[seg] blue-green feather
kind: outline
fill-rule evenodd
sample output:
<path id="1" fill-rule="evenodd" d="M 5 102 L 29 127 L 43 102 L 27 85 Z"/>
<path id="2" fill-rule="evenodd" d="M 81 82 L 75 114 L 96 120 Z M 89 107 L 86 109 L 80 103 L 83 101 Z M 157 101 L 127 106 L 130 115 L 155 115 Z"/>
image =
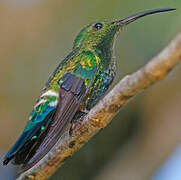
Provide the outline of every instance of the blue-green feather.
<path id="1" fill-rule="evenodd" d="M 29 117 L 30 121 L 28 121 L 27 125 L 26 125 L 24 130 L 22 134 L 20 136 L 16 142 L 9 151 L 6 155 L 5 158 L 7 160 L 11 159 L 27 142 L 32 140 L 33 139 L 38 138 L 37 132 L 41 129 L 41 126 L 44 126 L 48 124 L 50 119 L 48 118 L 47 117 L 48 114 L 54 110 L 55 110 L 56 107 L 54 106 L 49 106 L 49 104 L 55 100 L 54 98 L 50 98 L 46 97 L 47 101 L 34 108 L 32 112 Z M 41 110 L 43 111 L 38 111 Z M 43 128 L 42 129 L 43 131 Z"/>

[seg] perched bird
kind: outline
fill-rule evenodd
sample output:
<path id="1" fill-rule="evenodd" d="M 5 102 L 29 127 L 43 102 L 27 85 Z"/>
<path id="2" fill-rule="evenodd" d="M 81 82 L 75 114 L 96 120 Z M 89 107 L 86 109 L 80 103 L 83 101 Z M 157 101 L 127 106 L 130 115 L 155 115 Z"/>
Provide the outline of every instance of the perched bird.
<path id="1" fill-rule="evenodd" d="M 88 25 L 81 30 L 74 42 L 73 48 L 69 55 L 61 62 L 51 76 L 43 89 L 37 102 L 29 116 L 29 120 L 24 130 L 16 142 L 5 156 L 3 163 L 6 166 L 11 159 L 13 164 L 30 168 L 46 155 L 55 144 L 65 131 L 69 128 L 69 134 L 71 135 L 75 125 L 81 121 L 81 120 L 89 111 L 106 93 L 116 74 L 116 60 L 114 56 L 114 43 L 117 36 L 123 27 L 141 17 L 151 14 L 174 10 L 174 9 L 169 8 L 167 9 L 158 9 L 145 11 L 121 20 L 111 21 L 102 20 Z"/>

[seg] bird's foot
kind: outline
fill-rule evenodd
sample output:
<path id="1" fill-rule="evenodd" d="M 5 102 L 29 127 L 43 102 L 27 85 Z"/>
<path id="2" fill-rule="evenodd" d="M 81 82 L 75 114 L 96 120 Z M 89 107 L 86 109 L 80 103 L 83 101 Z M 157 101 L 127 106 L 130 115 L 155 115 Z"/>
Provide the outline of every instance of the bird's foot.
<path id="1" fill-rule="evenodd" d="M 80 128 L 80 126 L 82 123 L 84 118 L 88 113 L 90 111 L 86 110 L 84 111 L 78 111 L 74 117 L 71 123 L 71 126 L 69 132 L 69 134 L 71 137 L 75 129 L 77 129 L 79 126 Z"/>

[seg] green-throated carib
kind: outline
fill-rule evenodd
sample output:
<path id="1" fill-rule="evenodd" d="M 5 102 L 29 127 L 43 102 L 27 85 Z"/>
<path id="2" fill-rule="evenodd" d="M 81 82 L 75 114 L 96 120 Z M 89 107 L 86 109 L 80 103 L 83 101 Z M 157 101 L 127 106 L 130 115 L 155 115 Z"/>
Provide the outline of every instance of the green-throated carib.
<path id="1" fill-rule="evenodd" d="M 4 166 L 12 159 L 14 164 L 21 165 L 26 169 L 30 168 L 47 154 L 69 126 L 71 124 L 69 132 L 71 134 L 77 121 L 80 121 L 85 114 L 105 95 L 116 74 L 116 60 L 114 56 L 114 43 L 118 33 L 120 32 L 123 27 L 141 17 L 151 14 L 173 10 L 175 9 L 158 9 L 141 12 L 124 19 L 115 21 L 110 21 L 102 20 L 88 25 L 81 30 L 74 42 L 73 48 L 69 55 L 60 63 L 49 79 L 41 93 L 39 98 L 34 106 L 24 130 L 21 135 L 4 158 Z"/>

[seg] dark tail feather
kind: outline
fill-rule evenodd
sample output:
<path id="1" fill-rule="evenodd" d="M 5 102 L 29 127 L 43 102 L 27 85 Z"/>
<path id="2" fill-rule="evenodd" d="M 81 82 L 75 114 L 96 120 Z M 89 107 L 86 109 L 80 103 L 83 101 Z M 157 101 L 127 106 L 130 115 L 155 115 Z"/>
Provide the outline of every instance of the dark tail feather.
<path id="1" fill-rule="evenodd" d="M 14 156 L 4 159 L 3 164 L 3 165 L 7 165 L 9 162 Z"/>

